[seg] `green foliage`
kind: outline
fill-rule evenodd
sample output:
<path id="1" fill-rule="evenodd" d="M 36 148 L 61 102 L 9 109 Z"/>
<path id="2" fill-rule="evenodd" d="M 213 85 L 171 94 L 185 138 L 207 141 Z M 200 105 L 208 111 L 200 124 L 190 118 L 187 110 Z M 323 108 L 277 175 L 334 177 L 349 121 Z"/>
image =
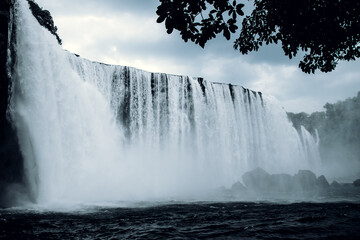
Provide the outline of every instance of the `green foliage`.
<path id="1" fill-rule="evenodd" d="M 57 40 L 60 45 L 62 44 L 62 40 L 60 38 L 57 33 L 57 28 L 54 24 L 54 22 L 50 13 L 48 10 L 43 10 L 38 4 L 33 1 L 35 0 L 28 0 L 30 7 L 30 9 L 35 17 L 39 23 L 41 25 L 46 28 L 55 36 Z"/>
<path id="2" fill-rule="evenodd" d="M 324 72 L 329 72 L 335 69 L 338 61 L 343 60 L 350 61 L 360 57 L 360 1 L 354 0 L 254 0 L 254 9 L 251 14 L 243 19 L 240 35 L 234 42 L 234 48 L 239 50 L 243 54 L 258 50 L 263 45 L 281 42 L 283 51 L 290 59 L 295 56 L 301 51 L 305 53 L 303 59 L 298 65 L 304 73 L 313 73 L 317 70 Z M 237 15 L 244 16 L 243 10 L 244 4 L 229 0 L 160 0 L 161 3 L 157 11 L 159 23 L 164 21 L 168 33 L 172 33 L 174 29 L 179 30 L 185 42 L 190 40 L 203 47 L 208 40 L 215 38 L 217 34 L 222 33 L 226 39 L 230 40 L 230 32 L 235 33 L 238 28 L 236 24 Z M 227 21 L 223 16 L 226 12 L 229 17 Z M 202 13 L 207 11 L 208 15 L 205 19 Z M 200 14 L 201 19 L 197 18 Z"/>

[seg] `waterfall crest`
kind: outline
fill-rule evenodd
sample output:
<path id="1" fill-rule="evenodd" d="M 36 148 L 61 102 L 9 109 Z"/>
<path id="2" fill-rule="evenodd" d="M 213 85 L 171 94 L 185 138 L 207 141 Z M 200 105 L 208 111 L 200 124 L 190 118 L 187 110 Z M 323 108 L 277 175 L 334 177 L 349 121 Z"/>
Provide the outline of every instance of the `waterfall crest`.
<path id="1" fill-rule="evenodd" d="M 15 4 L 16 38 L 16 62 L 14 68 L 10 113 L 17 130 L 23 155 L 25 159 L 28 183 L 37 202 L 44 203 L 60 201 L 89 201 L 143 200 L 188 195 L 204 190 L 229 185 L 240 179 L 243 173 L 257 167 L 261 167 L 272 173 L 294 173 L 300 169 L 314 169 L 320 161 L 315 142 L 304 128 L 299 135 L 289 122 L 285 112 L 274 98 L 239 86 L 212 83 L 199 78 L 148 72 L 129 67 L 102 64 L 83 59 L 63 50 L 52 35 L 39 25 L 33 17 L 25 0 L 20 0 Z"/>

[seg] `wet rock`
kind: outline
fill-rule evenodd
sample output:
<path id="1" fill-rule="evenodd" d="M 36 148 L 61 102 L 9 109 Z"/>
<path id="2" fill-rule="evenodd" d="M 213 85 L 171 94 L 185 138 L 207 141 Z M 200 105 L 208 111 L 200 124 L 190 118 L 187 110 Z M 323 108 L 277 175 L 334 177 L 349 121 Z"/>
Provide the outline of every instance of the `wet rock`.
<path id="1" fill-rule="evenodd" d="M 296 187 L 303 191 L 311 191 L 315 190 L 317 180 L 316 176 L 312 171 L 308 170 L 299 170 L 297 174 L 295 174 L 294 179 Z"/>
<path id="2" fill-rule="evenodd" d="M 330 186 L 327 180 L 324 175 L 319 176 L 316 180 L 316 186 L 321 189 L 328 189 Z"/>
<path id="3" fill-rule="evenodd" d="M 223 186 L 220 187 L 215 190 L 218 194 L 223 195 L 230 195 L 231 191 L 230 193 L 230 190 Z"/>
<path id="4" fill-rule="evenodd" d="M 9 38 L 8 33 L 8 28 L 11 4 L 12 5 L 14 0 L 1 0 L 0 3 L 0 137 L 0 207 L 8 207 L 7 186 L 10 184 L 23 182 L 23 161 L 18 141 L 16 132 L 10 120 L 7 115 L 7 108 L 10 93 L 9 88 L 10 79 L 7 70 L 7 64 L 8 42 Z M 11 52 L 12 59 L 14 60 L 13 53 Z M 10 67 L 12 66 L 13 62 L 11 62 Z"/>
<path id="5" fill-rule="evenodd" d="M 339 182 L 338 184 L 338 182 L 334 180 L 330 185 L 331 188 L 340 188 L 341 186 Z"/>
<path id="6" fill-rule="evenodd" d="M 288 174 L 272 174 L 270 180 L 271 186 L 270 186 L 273 191 L 282 192 L 288 192 L 293 191 L 294 185 L 294 177 Z"/>
<path id="7" fill-rule="evenodd" d="M 247 188 L 255 191 L 266 192 L 268 191 L 271 184 L 270 179 L 271 181 L 271 175 L 261 168 L 257 168 L 253 170 L 245 173 L 242 177 L 244 183 Z"/>
<path id="8" fill-rule="evenodd" d="M 232 196 L 237 198 L 239 197 L 250 196 L 250 198 L 259 198 L 263 197 L 267 198 L 286 199 L 288 198 L 293 199 L 297 198 L 302 199 L 310 198 L 311 199 L 319 197 L 323 198 L 344 199 L 342 198 L 359 200 L 360 196 L 360 179 L 355 180 L 353 183 L 341 183 L 334 181 L 330 184 L 324 175 L 317 177 L 312 171 L 306 170 L 301 170 L 293 176 L 286 174 L 270 174 L 261 168 L 257 168 L 248 172 L 247 172 L 242 176 L 244 185 L 239 182 L 234 184 L 231 189 Z"/>
<path id="9" fill-rule="evenodd" d="M 231 190 L 232 192 L 237 193 L 245 192 L 247 189 L 242 183 L 238 181 L 239 182 L 236 182 L 232 185 Z"/>
<path id="10" fill-rule="evenodd" d="M 324 175 L 319 176 L 316 180 L 316 186 L 317 190 L 320 195 L 324 195 L 324 194 L 326 195 L 330 190 L 330 185 Z"/>
<path id="11" fill-rule="evenodd" d="M 354 181 L 353 184 L 355 187 L 360 187 L 360 179 L 358 179 Z"/>

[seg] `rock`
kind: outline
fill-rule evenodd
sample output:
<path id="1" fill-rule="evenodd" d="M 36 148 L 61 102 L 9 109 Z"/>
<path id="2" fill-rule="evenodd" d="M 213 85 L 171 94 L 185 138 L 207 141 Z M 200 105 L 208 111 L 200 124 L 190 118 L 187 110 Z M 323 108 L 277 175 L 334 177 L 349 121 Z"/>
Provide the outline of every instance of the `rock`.
<path id="1" fill-rule="evenodd" d="M 353 184 L 355 187 L 360 187 L 360 179 L 358 179 L 354 181 Z"/>
<path id="2" fill-rule="evenodd" d="M 1 0 L 0 3 L 0 137 L 0 207 L 9 207 L 8 203 L 12 203 L 12 200 L 7 201 L 7 189 L 6 189 L 9 184 L 18 183 L 22 183 L 24 177 L 23 168 L 23 160 L 19 145 L 19 143 L 16 132 L 10 120 L 7 115 L 7 107 L 10 94 L 9 89 L 9 83 L 10 81 L 6 66 L 7 62 L 8 42 L 8 28 L 10 8 L 14 1 L 12 0 Z M 12 60 L 16 60 L 13 56 L 13 52 L 11 51 Z M 13 66 L 13 62 L 11 62 L 9 66 Z"/>
<path id="3" fill-rule="evenodd" d="M 41 26 L 45 27 L 49 32 L 55 36 L 60 46 L 62 44 L 62 40 L 61 39 L 57 33 L 57 28 L 54 24 L 53 18 L 52 17 L 49 11 L 47 10 L 42 9 L 36 2 L 32 1 L 28 1 L 29 3 L 30 9 L 32 13 L 37 20 Z"/>
<path id="4" fill-rule="evenodd" d="M 271 177 L 270 182 L 271 184 L 270 189 L 277 192 L 289 192 L 293 191 L 294 185 L 294 177 L 288 174 L 272 174 Z"/>
<path id="5" fill-rule="evenodd" d="M 319 176 L 316 180 L 316 186 L 321 189 L 328 189 L 330 186 L 327 180 L 324 175 Z"/>
<path id="6" fill-rule="evenodd" d="M 271 177 L 271 175 L 261 168 L 257 168 L 251 171 L 245 173 L 242 177 L 244 183 L 247 188 L 256 191 L 268 191 L 269 186 L 271 185 L 270 181 Z"/>
<path id="7" fill-rule="evenodd" d="M 232 191 L 228 189 L 223 186 L 220 187 L 216 189 L 215 190 L 216 195 L 219 196 L 227 197 L 232 195 L 231 192 Z"/>
<path id="8" fill-rule="evenodd" d="M 300 190 L 305 191 L 311 191 L 315 190 L 317 179 L 315 174 L 309 170 L 299 170 L 297 174 L 295 174 L 294 179 L 296 187 L 300 188 Z"/>
<path id="9" fill-rule="evenodd" d="M 237 193 L 245 192 L 247 189 L 242 183 L 238 181 L 239 182 L 236 182 L 232 185 L 231 190 L 232 192 Z"/>
<path id="10" fill-rule="evenodd" d="M 316 187 L 319 194 L 324 195 L 322 194 L 327 194 L 330 190 L 330 185 L 324 175 L 319 176 L 316 180 Z"/>
<path id="11" fill-rule="evenodd" d="M 331 188 L 340 188 L 341 186 L 339 182 L 338 184 L 338 182 L 334 180 L 330 185 Z"/>

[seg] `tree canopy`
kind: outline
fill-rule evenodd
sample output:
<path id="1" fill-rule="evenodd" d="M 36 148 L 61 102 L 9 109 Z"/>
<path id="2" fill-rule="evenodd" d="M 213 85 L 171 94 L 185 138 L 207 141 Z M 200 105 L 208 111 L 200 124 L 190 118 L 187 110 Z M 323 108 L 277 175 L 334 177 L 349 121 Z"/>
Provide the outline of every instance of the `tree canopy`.
<path id="1" fill-rule="evenodd" d="M 356 0 L 253 0 L 254 7 L 250 15 L 244 16 L 244 3 L 249 4 L 253 1 L 248 1 L 224 0 L 159 0 L 160 4 L 157 9 L 158 23 L 165 22 L 167 33 L 171 34 L 174 29 L 179 31 L 182 38 L 185 42 L 189 40 L 203 47 L 210 40 L 221 34 L 229 41 L 232 34 L 236 34 L 240 30 L 238 37 L 234 42 L 234 48 L 244 54 L 258 50 L 262 45 L 281 43 L 284 54 L 291 59 L 300 52 L 305 55 L 298 65 L 304 73 L 313 73 L 317 70 L 328 72 L 333 71 L 340 60 L 352 61 L 360 57 L 360 1 Z M 239 16 L 243 16 L 241 27 L 238 23 Z"/>

